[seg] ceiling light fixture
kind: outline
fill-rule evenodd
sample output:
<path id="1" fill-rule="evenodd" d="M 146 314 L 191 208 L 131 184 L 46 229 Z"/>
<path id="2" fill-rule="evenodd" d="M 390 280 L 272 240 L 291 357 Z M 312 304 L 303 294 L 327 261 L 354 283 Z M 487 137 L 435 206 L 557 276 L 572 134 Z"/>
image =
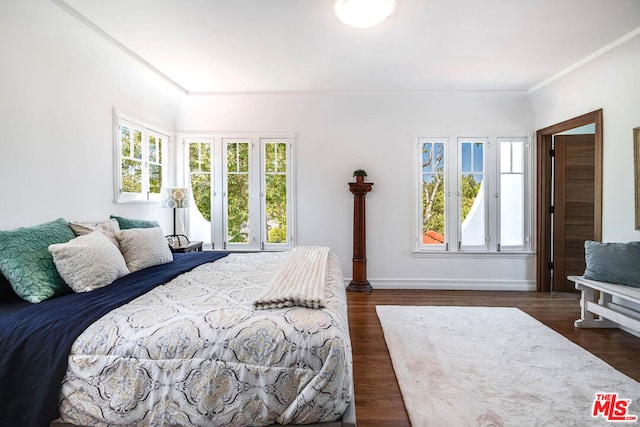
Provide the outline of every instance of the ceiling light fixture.
<path id="1" fill-rule="evenodd" d="M 342 22 L 350 26 L 361 29 L 370 28 L 384 21 L 390 16 L 394 9 L 396 4 L 396 0 L 336 0 L 334 8 L 336 14 Z"/>

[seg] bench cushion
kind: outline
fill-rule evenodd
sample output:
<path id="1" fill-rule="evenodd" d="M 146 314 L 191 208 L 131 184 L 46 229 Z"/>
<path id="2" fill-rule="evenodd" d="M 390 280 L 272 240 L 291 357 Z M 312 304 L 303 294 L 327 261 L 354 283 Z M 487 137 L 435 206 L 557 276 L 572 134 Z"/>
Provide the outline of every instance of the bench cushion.
<path id="1" fill-rule="evenodd" d="M 585 241 L 585 253 L 586 267 L 583 277 L 587 279 L 605 282 L 622 284 L 640 288 L 640 242 L 618 243 L 605 243 L 590 241 Z"/>

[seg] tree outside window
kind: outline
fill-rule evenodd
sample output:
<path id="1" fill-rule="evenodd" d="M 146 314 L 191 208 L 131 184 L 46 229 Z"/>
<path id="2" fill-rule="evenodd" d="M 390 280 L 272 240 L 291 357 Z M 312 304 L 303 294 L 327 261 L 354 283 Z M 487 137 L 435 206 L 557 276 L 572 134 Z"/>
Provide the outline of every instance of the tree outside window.
<path id="1" fill-rule="evenodd" d="M 292 246 L 291 224 L 293 212 L 291 203 L 293 196 L 291 181 L 291 137 L 277 138 L 254 136 L 245 137 L 217 135 L 185 138 L 187 174 L 198 211 L 190 213 L 192 228 L 197 233 L 208 233 L 210 237 L 206 237 L 202 234 L 194 234 L 201 240 L 239 248 L 263 248 L 268 249 L 288 248 Z M 214 153 L 220 153 L 218 159 Z"/>
<path id="2" fill-rule="evenodd" d="M 117 202 L 138 202 L 143 201 L 154 202 L 159 201 L 161 187 L 165 178 L 165 171 L 164 167 L 169 138 L 168 134 L 157 130 L 143 123 L 126 117 L 120 113 L 116 112 L 117 127 L 116 144 L 118 160 L 116 173 L 117 179 L 115 198 Z"/>

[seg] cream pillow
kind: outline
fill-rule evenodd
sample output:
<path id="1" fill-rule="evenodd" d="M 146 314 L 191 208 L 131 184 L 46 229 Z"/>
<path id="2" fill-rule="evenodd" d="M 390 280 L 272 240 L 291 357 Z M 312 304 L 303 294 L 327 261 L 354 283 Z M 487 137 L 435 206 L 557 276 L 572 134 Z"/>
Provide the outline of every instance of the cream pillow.
<path id="1" fill-rule="evenodd" d="M 74 232 L 76 236 L 86 235 L 94 231 L 99 231 L 106 235 L 119 249 L 119 245 L 116 236 L 116 234 L 120 229 L 118 221 L 114 219 L 110 219 L 99 222 L 69 222 L 69 225 Z"/>
<path id="2" fill-rule="evenodd" d="M 120 248 L 123 256 L 130 271 L 133 272 L 153 266 L 167 263 L 173 261 L 173 256 L 161 228 L 157 227 L 151 228 L 137 228 L 122 230 L 117 233 L 117 238 L 120 244 Z"/>
<path id="3" fill-rule="evenodd" d="M 89 234 L 77 237 L 66 243 L 52 244 L 48 248 L 52 255 L 54 263 L 60 275 L 70 288 L 76 292 L 87 292 L 107 285 L 119 278 L 129 273 L 124 258 L 116 246 L 101 232 L 95 231 Z"/>

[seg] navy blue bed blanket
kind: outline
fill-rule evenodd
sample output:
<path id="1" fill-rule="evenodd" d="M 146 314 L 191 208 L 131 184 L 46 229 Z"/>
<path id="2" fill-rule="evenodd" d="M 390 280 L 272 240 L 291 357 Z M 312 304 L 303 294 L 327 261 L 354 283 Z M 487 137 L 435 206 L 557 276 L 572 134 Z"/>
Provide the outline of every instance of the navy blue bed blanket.
<path id="1" fill-rule="evenodd" d="M 51 421 L 59 417 L 58 404 L 60 386 L 66 372 L 68 355 L 75 340 L 87 327 L 110 311 L 202 264 L 214 261 L 228 255 L 228 252 L 204 252 L 174 254 L 174 262 L 149 268 L 130 274 L 105 287 L 86 293 L 70 294 L 28 306 L 0 317 L 0 426 L 41 427 L 49 426 Z"/>

